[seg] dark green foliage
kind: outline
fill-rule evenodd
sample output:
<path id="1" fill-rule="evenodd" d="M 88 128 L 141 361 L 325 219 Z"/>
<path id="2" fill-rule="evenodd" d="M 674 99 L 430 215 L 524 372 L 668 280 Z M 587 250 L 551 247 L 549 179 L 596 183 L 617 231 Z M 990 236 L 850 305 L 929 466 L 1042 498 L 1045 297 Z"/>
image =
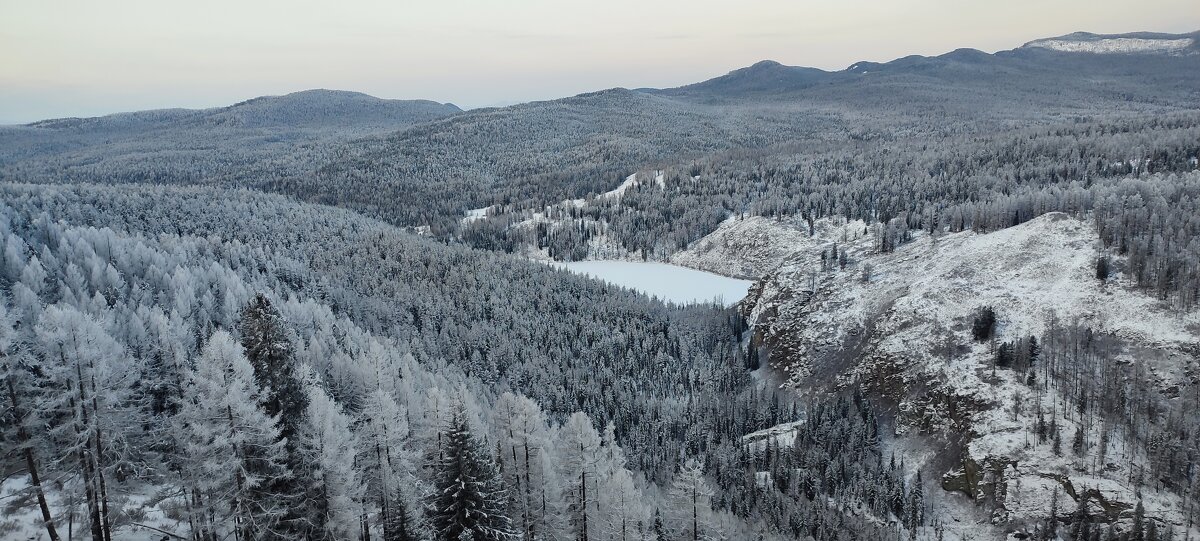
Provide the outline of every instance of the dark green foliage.
<path id="1" fill-rule="evenodd" d="M 446 428 L 443 457 L 435 464 L 434 493 L 429 503 L 431 524 L 437 541 L 459 541 L 464 532 L 469 532 L 475 541 L 490 541 L 508 539 L 514 536 L 510 519 L 506 514 L 507 500 L 503 480 L 485 447 L 471 435 L 465 413 L 459 404 Z"/>
<path id="2" fill-rule="evenodd" d="M 876 520 L 893 516 L 905 524 L 921 519 L 923 511 L 913 514 L 913 501 L 924 501 L 923 490 L 905 486 L 899 468 L 882 463 L 877 415 L 865 396 L 855 394 L 813 399 L 806 405 L 802 422 L 795 430 L 795 439 L 790 446 L 780 445 L 770 438 L 754 443 L 749 450 L 739 441 L 734 450 L 712 452 L 718 459 L 710 469 L 715 485 L 726 488 L 726 506 L 738 516 L 761 517 L 789 536 L 800 538 L 811 536 L 819 540 L 837 539 L 845 530 L 837 524 L 854 523 L 850 529 L 869 539 L 883 538 L 884 533 L 872 524 Z M 864 502 L 874 519 L 854 518 L 825 511 L 826 500 L 853 493 Z M 765 420 L 760 429 L 790 420 L 786 418 Z M 764 486 L 754 472 L 769 472 L 770 478 Z M 738 442 L 740 436 L 735 432 L 727 436 Z"/>
<path id="3" fill-rule="evenodd" d="M 987 306 L 978 309 L 973 317 L 972 324 L 972 336 L 977 341 L 985 341 L 990 339 L 994 336 L 996 323 L 996 315 L 992 307 Z"/>
<path id="4" fill-rule="evenodd" d="M 1008 342 L 1004 342 L 996 349 L 995 358 L 995 364 L 1000 367 L 1007 368 L 1012 366 L 1014 361 L 1014 348 L 1012 343 Z"/>
<path id="5" fill-rule="evenodd" d="M 280 436 L 288 455 L 287 459 L 288 475 L 271 475 L 271 482 L 261 488 L 280 501 L 286 512 L 280 527 L 285 536 L 296 535 L 306 532 L 310 535 L 326 530 L 321 525 L 313 522 L 327 515 L 319 509 L 307 509 L 308 502 L 321 502 L 325 500 L 310 493 L 316 485 L 308 481 L 314 476 L 313 465 L 302 461 L 297 435 L 308 406 L 308 396 L 298 376 L 296 364 L 282 319 L 265 295 L 259 293 L 240 311 L 239 330 L 244 351 L 254 371 L 260 390 L 260 401 L 266 414 L 279 417 Z"/>
<path id="6" fill-rule="evenodd" d="M 1095 272 L 1096 278 L 1102 282 L 1107 281 L 1110 273 L 1110 262 L 1108 256 L 1102 255 L 1096 259 Z"/>
<path id="7" fill-rule="evenodd" d="M 255 378 L 263 392 L 261 402 L 268 415 L 279 415 L 282 436 L 292 442 L 308 405 L 308 399 L 296 372 L 295 361 L 282 319 L 265 295 L 259 293 L 242 309 L 239 327 L 243 349 L 255 372 Z"/>
<path id="8" fill-rule="evenodd" d="M 406 498 L 402 491 L 398 490 L 386 511 L 385 519 L 382 525 L 383 533 L 383 541 L 415 541 L 419 539 L 411 514 L 413 511 L 409 509 Z"/>

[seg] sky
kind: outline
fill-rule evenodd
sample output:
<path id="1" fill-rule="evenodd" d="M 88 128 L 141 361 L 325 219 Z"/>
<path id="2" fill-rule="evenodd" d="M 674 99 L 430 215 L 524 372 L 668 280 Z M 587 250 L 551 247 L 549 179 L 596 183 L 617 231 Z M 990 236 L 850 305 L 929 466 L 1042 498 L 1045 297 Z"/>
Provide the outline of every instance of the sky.
<path id="1" fill-rule="evenodd" d="M 430 99 L 467 108 L 555 98 L 612 87 L 670 87 L 703 80 L 761 60 L 840 70 L 860 60 L 885 61 L 912 54 L 933 55 L 965 46 L 991 52 L 1016 47 L 1029 40 L 1080 31 L 1115 33 L 1136 31 L 1187 32 L 1200 30 L 1200 5 L 1194 0 L 537 0 L 208 0 L 201 2 L 167 0 L 0 0 L 0 124 L 168 107 L 214 107 L 254 97 L 315 88 L 354 90 L 385 98 Z"/>

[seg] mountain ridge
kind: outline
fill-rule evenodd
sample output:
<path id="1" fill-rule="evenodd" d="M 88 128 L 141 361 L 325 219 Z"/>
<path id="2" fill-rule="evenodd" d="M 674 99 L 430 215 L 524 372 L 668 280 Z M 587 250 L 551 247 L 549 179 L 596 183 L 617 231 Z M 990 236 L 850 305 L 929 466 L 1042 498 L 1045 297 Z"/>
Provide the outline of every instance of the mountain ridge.
<path id="1" fill-rule="evenodd" d="M 852 84 L 854 77 L 880 71 L 895 75 L 937 76 L 969 66 L 1030 72 L 1067 70 L 1082 73 L 1093 71 L 1120 73 L 1125 69 L 1146 69 L 1136 64 L 1139 58 L 1148 51 L 1189 57 L 1200 52 L 1200 31 L 1181 34 L 1138 32 L 1122 34 L 1097 34 L 1077 32 L 1057 37 L 1039 38 L 1016 48 L 989 53 L 971 48 L 960 48 L 938 55 L 909 55 L 882 62 L 864 60 L 852 63 L 845 69 L 832 71 L 803 66 L 789 66 L 773 60 L 763 60 L 709 79 L 676 87 L 642 90 L 671 97 L 710 100 L 758 97 L 782 93 L 795 93 L 822 86 Z M 1071 53 L 1090 51 L 1086 43 L 1098 43 L 1101 51 L 1113 53 L 1108 60 L 1099 60 Z M 1135 40 L 1105 45 L 1105 40 Z M 1113 63 L 1123 64 L 1115 70 Z"/>
<path id="2" fill-rule="evenodd" d="M 355 113 L 358 117 L 363 115 L 354 108 L 382 115 L 381 121 L 411 122 L 414 117 L 419 123 L 442 116 L 459 113 L 463 110 L 452 104 L 421 99 L 407 100 L 381 98 L 355 91 L 322 89 L 318 88 L 277 95 L 256 96 L 230 105 L 207 108 L 169 108 L 122 112 L 92 117 L 66 117 L 41 120 L 17 126 L 32 128 L 62 128 L 151 125 L 169 122 L 193 120 L 217 123 L 245 123 L 248 119 L 255 127 L 281 127 L 295 125 L 311 125 L 337 121 L 337 116 Z M 305 119 L 298 123 L 286 116 L 289 110 L 299 109 L 317 113 L 316 118 Z"/>

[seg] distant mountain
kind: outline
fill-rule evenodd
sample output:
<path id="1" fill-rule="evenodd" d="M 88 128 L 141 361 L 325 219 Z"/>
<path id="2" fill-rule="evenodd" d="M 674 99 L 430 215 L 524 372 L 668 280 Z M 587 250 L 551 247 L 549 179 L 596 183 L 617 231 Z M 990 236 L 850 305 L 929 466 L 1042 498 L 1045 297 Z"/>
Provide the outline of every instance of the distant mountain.
<path id="1" fill-rule="evenodd" d="M 1039 48 L 1065 52 L 1078 52 L 1100 54 L 1200 54 L 1200 32 L 1185 34 L 1170 34 L 1146 32 L 1119 34 L 1095 34 L 1084 32 L 1078 32 L 1062 36 L 1035 40 L 1025 44 L 1021 48 Z"/>
<path id="2" fill-rule="evenodd" d="M 306 200 L 348 207 L 401 225 L 430 226 L 435 234 L 452 234 L 466 210 L 500 204 L 522 211 L 607 191 L 641 168 L 708 155 L 749 150 L 762 153 L 780 145 L 818 143 L 823 145 L 893 136 L 916 137 L 979 133 L 1021 125 L 1124 114 L 1149 115 L 1200 110 L 1200 54 L 1080 54 L 1042 46 L 1028 46 L 993 54 L 964 48 L 936 56 L 909 56 L 886 62 L 859 62 L 837 72 L 764 61 L 703 82 L 667 89 L 611 89 L 559 99 L 464 111 L 452 105 L 423 101 L 383 100 L 359 93 L 317 90 L 251 100 L 226 107 L 203 110 L 162 110 L 86 119 L 62 119 L 0 129 L 0 181 L 191 184 L 237 185 L 284 193 Z M 1109 39 L 1179 40 L 1191 37 L 1139 34 L 1124 37 L 1071 35 L 1079 42 Z"/>
<path id="3" fill-rule="evenodd" d="M 805 88 L 828 80 L 834 74 L 815 68 L 786 66 L 776 61 L 765 60 L 747 67 L 738 69 L 719 77 L 702 82 L 655 92 L 663 95 L 683 97 L 715 94 L 732 95 L 748 95 L 774 92 L 782 88 L 791 90 Z"/>
<path id="4" fill-rule="evenodd" d="M 40 121 L 28 125 L 0 127 L 0 179 L 70 182 L 186 184 L 211 183 L 257 186 L 310 173 L 333 147 L 358 138 L 389 133 L 461 113 L 457 106 L 421 100 L 386 100 L 355 92 L 311 90 L 279 96 L 260 97 L 224 107 L 197 110 L 169 109 L 116 114 L 91 118 L 68 118 Z"/>
<path id="5" fill-rule="evenodd" d="M 1032 41 L 1019 48 L 990 54 L 973 49 L 960 49 L 937 56 L 910 55 L 888 62 L 858 62 L 841 71 L 828 71 L 807 67 L 786 66 L 774 61 L 764 61 L 706 81 L 669 89 L 645 89 L 648 93 L 705 102 L 746 101 L 807 101 L 865 106 L 902 98 L 909 105 L 950 105 L 964 97 L 989 99 L 988 108 L 992 109 L 996 99 L 1025 104 L 1031 99 L 1044 105 L 1067 106 L 1085 96 L 1090 99 L 1097 94 L 1120 101 L 1196 103 L 1195 89 L 1200 87 L 1200 33 L 1182 34 L 1139 33 L 1112 35 L 1077 33 Z M 1103 54 L 1070 54 L 1082 52 Z"/>
<path id="6" fill-rule="evenodd" d="M 280 96 L 262 96 L 229 106 L 202 110 L 169 109 L 117 114 L 90 118 L 68 118 L 47 120 L 31 123 L 28 127 L 56 129 L 76 128 L 87 130 L 134 130 L 161 128 L 185 128 L 215 126 L 246 128 L 307 128 L 311 129 L 352 128 L 359 130 L 376 129 L 396 129 L 462 112 L 457 106 L 425 100 L 402 100 L 382 99 L 358 92 L 317 89 L 302 91 Z"/>
<path id="7" fill-rule="evenodd" d="M 377 98 L 364 93 L 318 89 L 277 96 L 259 97 L 221 109 L 209 117 L 213 121 L 223 121 L 251 127 L 282 126 L 305 127 L 358 126 L 398 127 L 426 122 L 461 112 L 457 106 L 426 100 L 394 100 Z"/>

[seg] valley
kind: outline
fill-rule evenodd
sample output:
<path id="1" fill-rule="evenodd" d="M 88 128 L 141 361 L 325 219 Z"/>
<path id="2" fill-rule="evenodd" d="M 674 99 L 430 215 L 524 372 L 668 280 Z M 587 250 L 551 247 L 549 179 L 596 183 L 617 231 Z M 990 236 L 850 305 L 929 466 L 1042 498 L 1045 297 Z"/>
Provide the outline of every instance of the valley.
<path id="1" fill-rule="evenodd" d="M 615 88 L 503 107 L 469 109 L 431 100 L 386 100 L 355 92 L 310 90 L 206 109 L 166 109 L 0 127 L 0 540 L 83 539 L 490 541 L 908 540 L 1173 541 L 1200 533 L 1200 34 L 1132 33 L 1051 36 L 993 54 L 968 48 L 829 70 L 762 61 L 711 79 L 669 88 Z"/>

